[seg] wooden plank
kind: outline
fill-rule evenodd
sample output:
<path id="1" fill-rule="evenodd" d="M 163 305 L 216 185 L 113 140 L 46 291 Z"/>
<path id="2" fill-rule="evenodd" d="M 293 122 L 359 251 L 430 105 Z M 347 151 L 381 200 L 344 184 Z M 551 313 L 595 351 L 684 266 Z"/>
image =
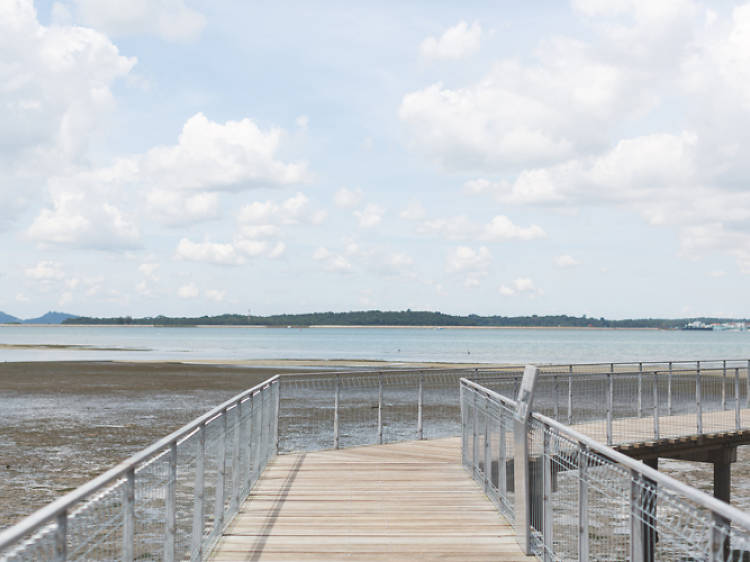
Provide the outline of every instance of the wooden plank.
<path id="1" fill-rule="evenodd" d="M 514 531 L 460 465 L 460 439 L 444 439 L 281 456 L 271 463 L 212 554 L 215 561 L 242 560 L 273 561 L 286 560 L 407 560 L 484 561 L 525 560 L 516 542 Z"/>

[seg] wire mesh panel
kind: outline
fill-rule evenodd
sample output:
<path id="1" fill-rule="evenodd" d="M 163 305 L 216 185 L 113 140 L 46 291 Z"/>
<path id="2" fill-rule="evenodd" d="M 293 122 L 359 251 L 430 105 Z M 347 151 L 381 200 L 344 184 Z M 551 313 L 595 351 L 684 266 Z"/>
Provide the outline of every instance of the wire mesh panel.
<path id="1" fill-rule="evenodd" d="M 510 399 L 499 400 L 470 386 L 462 385 L 460 389 L 461 396 L 462 442 L 462 463 L 505 517 L 512 523 L 515 517 L 514 454 L 513 432 L 516 403 Z"/>
<path id="2" fill-rule="evenodd" d="M 276 452 L 276 421 L 278 410 L 278 376 L 241 394 L 127 460 L 120 465 L 29 517 L 17 525 L 0 533 L 0 561 L 55 560 L 106 561 L 113 560 L 205 560 L 211 548 L 246 497 L 268 461 Z"/>

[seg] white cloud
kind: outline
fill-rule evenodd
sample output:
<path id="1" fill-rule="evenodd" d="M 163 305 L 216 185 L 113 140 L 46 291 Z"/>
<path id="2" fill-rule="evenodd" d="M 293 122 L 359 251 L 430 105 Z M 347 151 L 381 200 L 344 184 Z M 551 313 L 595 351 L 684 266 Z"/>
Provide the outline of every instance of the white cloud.
<path id="1" fill-rule="evenodd" d="M 477 224 L 465 215 L 459 215 L 448 218 L 442 218 L 427 220 L 423 222 L 417 227 L 417 232 L 425 234 L 436 235 L 448 240 L 461 240 L 475 237 L 478 233 L 478 228 Z"/>
<path id="2" fill-rule="evenodd" d="M 239 121 L 228 121 L 222 124 L 211 121 L 201 113 L 197 113 L 185 123 L 176 145 L 155 147 L 142 156 L 134 158 L 133 162 L 140 180 L 162 189 L 203 191 L 214 190 L 239 190 L 251 188 L 293 184 L 305 181 L 309 176 L 305 163 L 285 163 L 277 159 L 276 154 L 281 144 L 283 131 L 277 127 L 264 132 L 250 119 L 246 118 Z"/>
<path id="3" fill-rule="evenodd" d="M 207 299 L 217 302 L 221 302 L 225 299 L 226 291 L 219 290 L 215 289 L 208 289 L 204 293 Z"/>
<path id="4" fill-rule="evenodd" d="M 276 128 L 264 133 L 249 119 L 221 124 L 212 122 L 199 113 L 185 123 L 177 145 L 156 147 L 141 155 L 118 159 L 112 166 L 52 178 L 48 184 L 53 208 L 42 209 L 29 230 L 30 237 L 41 244 L 65 244 L 83 247 L 111 248 L 136 246 L 141 235 L 134 218 L 135 211 L 144 205 L 154 218 L 169 226 L 182 226 L 217 217 L 219 213 L 218 192 L 265 186 L 284 185 L 305 180 L 307 176 L 305 164 L 287 164 L 275 158 L 282 132 Z M 295 223 L 305 211 L 308 201 L 302 193 L 284 201 L 281 211 L 285 222 Z M 314 222 L 323 220 L 325 216 L 322 210 L 309 219 Z M 128 208 L 133 217 L 123 213 L 122 208 Z"/>
<path id="5" fill-rule="evenodd" d="M 567 254 L 563 254 L 555 258 L 554 262 L 558 267 L 565 268 L 573 267 L 578 265 L 582 262 Z"/>
<path id="6" fill-rule="evenodd" d="M 487 224 L 483 226 L 476 221 L 469 218 L 464 214 L 449 218 L 428 220 L 421 223 L 417 229 L 419 233 L 437 235 L 448 240 L 456 240 L 479 239 L 487 241 L 520 240 L 532 240 L 546 237 L 546 234 L 542 228 L 536 225 L 531 225 L 527 227 L 521 227 L 515 224 L 507 217 L 503 215 L 497 215 Z"/>
<path id="7" fill-rule="evenodd" d="M 420 52 L 425 58 L 432 59 L 459 59 L 475 53 L 479 51 L 480 47 L 482 31 L 478 22 L 474 22 L 470 27 L 465 21 L 461 21 L 456 25 L 447 29 L 438 39 L 431 36 L 423 40 L 420 46 Z"/>
<path id="8" fill-rule="evenodd" d="M 320 224 L 326 219 L 326 213 L 321 210 L 313 209 L 308 197 L 301 193 L 296 194 L 280 203 L 269 201 L 262 202 L 258 201 L 243 206 L 238 213 L 238 222 L 244 225 L 262 225 L 285 224 L 290 225 L 303 223 L 314 224 Z"/>
<path id="9" fill-rule="evenodd" d="M 237 240 L 234 245 L 238 251 L 248 256 L 253 257 L 260 256 L 267 252 L 269 245 L 268 241 L 258 240 Z"/>
<path id="10" fill-rule="evenodd" d="M 351 263 L 342 255 L 333 253 L 324 247 L 318 247 L 315 251 L 312 256 L 314 260 L 322 263 L 325 270 L 334 272 L 345 273 L 349 272 L 353 269 Z"/>
<path id="11" fill-rule="evenodd" d="M 400 212 L 400 216 L 402 219 L 411 221 L 420 220 L 425 216 L 426 212 L 424 208 L 420 202 L 416 201 L 411 201 L 405 209 Z"/>
<path id="12" fill-rule="evenodd" d="M 35 219 L 27 230 L 28 236 L 42 246 L 53 245 L 68 245 L 84 248 L 103 249 L 134 248 L 140 244 L 140 231 L 134 222 L 117 207 L 112 204 L 99 200 L 87 198 L 85 193 L 81 192 L 60 190 L 52 194 L 52 209 L 43 209 Z"/>
<path id="13" fill-rule="evenodd" d="M 350 208 L 355 207 L 363 200 L 364 194 L 360 188 L 350 189 L 343 187 L 336 192 L 334 196 L 334 202 L 336 206 L 343 208 Z"/>
<path id="14" fill-rule="evenodd" d="M 448 169 L 485 170 L 504 170 L 514 167 L 555 163 L 606 145 L 606 133 L 613 118 L 630 116 L 653 102 L 640 94 L 641 86 L 628 80 L 628 70 L 599 57 L 597 52 L 582 42 L 560 38 L 546 42 L 537 52 L 536 64 L 525 66 L 514 60 L 499 61 L 480 82 L 463 88 L 449 89 L 438 83 L 404 95 L 398 114 L 411 134 L 413 145 L 434 158 Z"/>
<path id="15" fill-rule="evenodd" d="M 58 300 L 58 306 L 64 306 L 71 302 L 73 299 L 73 293 L 69 291 L 64 291 L 66 292 L 63 292 Z"/>
<path id="16" fill-rule="evenodd" d="M 384 208 L 377 204 L 369 203 L 360 211 L 355 211 L 354 216 L 358 219 L 358 223 L 361 228 L 371 228 L 379 224 L 382 220 L 385 210 Z"/>
<path id="17" fill-rule="evenodd" d="M 176 252 L 176 257 L 183 260 L 201 262 L 222 265 L 239 265 L 244 263 L 244 259 L 239 255 L 232 244 L 207 242 L 197 243 L 193 242 L 186 238 L 182 238 L 178 244 Z"/>
<path id="18" fill-rule="evenodd" d="M 532 225 L 526 228 L 520 227 L 512 223 L 506 216 L 498 215 L 493 218 L 489 224 L 485 227 L 482 238 L 485 240 L 490 240 L 494 241 L 514 239 L 525 240 L 530 240 L 544 238 L 546 234 L 543 229 L 536 225 Z"/>
<path id="19" fill-rule="evenodd" d="M 156 273 L 159 267 L 160 267 L 158 263 L 143 263 L 138 267 L 138 271 L 144 275 L 147 279 L 155 281 L 159 279 Z"/>
<path id="20" fill-rule="evenodd" d="M 148 211 L 161 223 L 170 226 L 180 226 L 217 218 L 219 214 L 219 198 L 217 193 L 201 192 L 195 194 L 168 190 L 154 189 L 147 194 L 146 198 Z"/>
<path id="21" fill-rule="evenodd" d="M 453 273 L 467 271 L 481 272 L 486 270 L 492 259 L 489 250 L 483 245 L 476 250 L 467 246 L 460 246 L 453 249 L 448 256 L 446 266 L 447 271 Z"/>
<path id="22" fill-rule="evenodd" d="M 511 286 L 501 285 L 498 290 L 503 296 L 515 296 L 525 294 L 532 298 L 543 294 L 542 290 L 537 288 L 531 278 L 516 278 L 513 282 Z"/>
<path id="23" fill-rule="evenodd" d="M 98 0 L 74 0 L 79 14 L 86 24 L 105 31 L 112 36 L 123 36 L 143 34 L 151 34 L 168 41 L 184 41 L 196 39 L 206 25 L 206 17 L 196 10 L 186 5 L 184 0 L 109 0 L 105 2 Z"/>
<path id="24" fill-rule="evenodd" d="M 0 144 L 0 174 L 3 178 L 3 188 L 0 192 L 0 226 L 11 221 L 35 199 L 47 176 L 82 161 L 92 136 L 115 106 L 112 89 L 119 79 L 126 77 L 136 63 L 136 59 L 122 56 L 115 45 L 103 34 L 90 29 L 68 25 L 43 26 L 39 23 L 32 0 L 14 0 L 0 4 L 0 62 Z"/>
<path id="25" fill-rule="evenodd" d="M 26 268 L 24 272 L 27 278 L 42 281 L 62 280 L 65 276 L 61 263 L 54 261 L 39 261 L 34 267 Z"/>
<path id="26" fill-rule="evenodd" d="M 178 289 L 177 294 L 180 298 L 187 299 L 193 299 L 199 297 L 199 290 L 195 283 L 190 283 L 182 286 Z"/>

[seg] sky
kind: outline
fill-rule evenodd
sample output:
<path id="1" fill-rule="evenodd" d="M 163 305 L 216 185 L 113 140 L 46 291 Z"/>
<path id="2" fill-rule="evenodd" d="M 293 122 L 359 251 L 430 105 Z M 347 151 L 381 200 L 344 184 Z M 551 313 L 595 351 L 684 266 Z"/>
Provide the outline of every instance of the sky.
<path id="1" fill-rule="evenodd" d="M 611 318 L 711 316 L 750 317 L 750 14 L 750 2 L 677 0 L 574 0 L 570 2 L 251 2 L 179 0 L 0 0 L 0 310 L 26 319 L 53 310 L 93 316 L 190 316 L 236 313 L 266 314 L 373 309 L 425 310 L 484 315 L 569 314 Z"/>

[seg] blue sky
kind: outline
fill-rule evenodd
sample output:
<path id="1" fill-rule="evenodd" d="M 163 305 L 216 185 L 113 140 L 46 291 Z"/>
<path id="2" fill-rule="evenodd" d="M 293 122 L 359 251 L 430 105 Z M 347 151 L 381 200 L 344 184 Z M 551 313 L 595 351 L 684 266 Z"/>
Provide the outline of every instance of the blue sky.
<path id="1" fill-rule="evenodd" d="M 585 314 L 612 318 L 711 315 L 750 316 L 746 287 L 750 270 L 750 5 L 731 2 L 578 0 L 568 3 L 463 2 L 359 3 L 78 0 L 51 2 L 0 0 L 0 179 L 0 242 L 4 265 L 0 274 L 0 310 L 26 318 L 54 308 L 87 315 L 194 315 L 252 311 L 257 314 L 358 309 L 426 309 L 465 314 Z"/>

